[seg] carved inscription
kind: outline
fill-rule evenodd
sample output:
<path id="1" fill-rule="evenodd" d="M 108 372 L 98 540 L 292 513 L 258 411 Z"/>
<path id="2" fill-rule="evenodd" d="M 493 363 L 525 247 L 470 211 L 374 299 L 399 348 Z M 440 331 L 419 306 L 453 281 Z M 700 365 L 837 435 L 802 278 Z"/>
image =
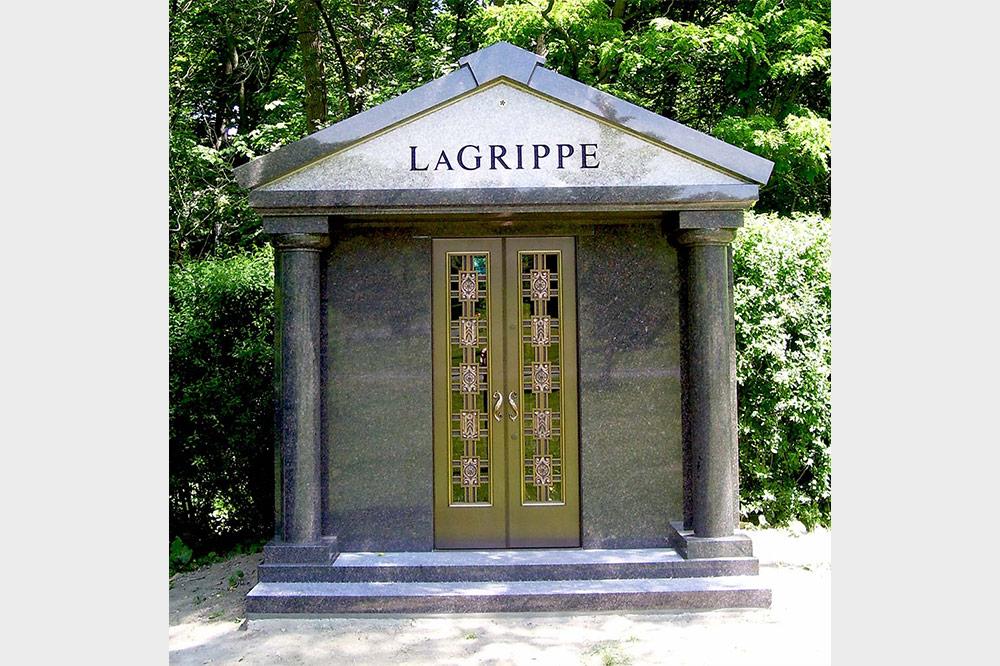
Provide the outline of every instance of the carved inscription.
<path id="1" fill-rule="evenodd" d="M 546 144 L 519 144 L 511 145 L 489 144 L 485 146 L 466 144 L 450 155 L 447 150 L 429 150 L 410 145 L 410 171 L 453 171 L 457 168 L 468 171 L 504 169 L 508 170 L 581 169 L 597 169 L 601 166 L 597 156 L 598 145 L 594 143 L 557 143 L 552 145 Z"/>

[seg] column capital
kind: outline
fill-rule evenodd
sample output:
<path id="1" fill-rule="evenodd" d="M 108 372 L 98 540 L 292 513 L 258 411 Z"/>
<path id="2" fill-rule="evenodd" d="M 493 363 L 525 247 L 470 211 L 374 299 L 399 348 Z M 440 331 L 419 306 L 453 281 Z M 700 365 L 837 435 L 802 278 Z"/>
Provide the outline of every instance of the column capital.
<path id="1" fill-rule="evenodd" d="M 737 210 L 730 209 L 726 210 L 708 209 L 704 210 L 682 210 L 676 213 L 675 221 L 677 229 L 737 228 L 743 226 L 745 211 L 741 209 Z"/>
<path id="2" fill-rule="evenodd" d="M 325 249 L 330 246 L 330 240 L 328 234 L 294 233 L 288 234 L 279 234 L 271 236 L 271 241 L 275 247 L 280 250 L 295 250 L 318 251 Z"/>
<path id="3" fill-rule="evenodd" d="M 683 229 L 673 232 L 672 239 L 673 244 L 680 246 L 725 245 L 729 245 L 735 237 L 736 230 L 732 228 L 697 228 L 693 229 Z"/>
<path id="4" fill-rule="evenodd" d="M 290 216 L 263 216 L 263 229 L 265 234 L 270 235 L 301 234 L 327 234 L 330 229 L 328 216 L 304 215 L 294 215 Z M 722 224 L 712 226 L 727 226 Z"/>

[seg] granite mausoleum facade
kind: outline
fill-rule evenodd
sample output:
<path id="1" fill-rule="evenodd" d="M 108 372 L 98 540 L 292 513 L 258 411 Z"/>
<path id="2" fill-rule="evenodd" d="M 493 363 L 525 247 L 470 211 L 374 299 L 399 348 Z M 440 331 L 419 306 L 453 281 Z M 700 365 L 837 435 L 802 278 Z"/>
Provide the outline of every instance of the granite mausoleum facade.
<path id="1" fill-rule="evenodd" d="M 246 603 L 249 616 L 292 613 L 768 606 L 771 592 L 760 584 L 749 538 L 738 532 L 738 471 L 731 240 L 772 169 L 773 163 L 548 70 L 542 57 L 501 42 L 461 59 L 456 71 L 240 167 L 236 172 L 275 247 L 277 334 L 276 532 Z"/>

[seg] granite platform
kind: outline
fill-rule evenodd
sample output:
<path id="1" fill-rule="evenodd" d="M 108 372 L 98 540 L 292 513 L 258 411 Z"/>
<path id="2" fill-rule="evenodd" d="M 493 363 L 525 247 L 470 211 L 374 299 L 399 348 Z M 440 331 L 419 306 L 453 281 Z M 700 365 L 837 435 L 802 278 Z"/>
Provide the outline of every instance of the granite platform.
<path id="1" fill-rule="evenodd" d="M 771 602 L 771 591 L 755 576 L 727 576 L 723 577 L 693 578 L 480 582 L 258 583 L 246 597 L 246 617 L 254 619 L 273 615 L 294 614 L 321 615 L 347 613 L 521 612 L 534 611 L 689 609 L 768 608 Z"/>
<path id="2" fill-rule="evenodd" d="M 259 582 L 249 593 L 245 604 L 248 618 L 292 614 L 323 615 L 346 613 L 470 612 L 753 608 L 770 607 L 770 591 L 758 578 L 758 560 L 753 557 L 731 557 L 687 559 L 670 547 L 645 549 L 563 549 L 340 553 L 331 564 L 266 562 L 259 567 Z"/>

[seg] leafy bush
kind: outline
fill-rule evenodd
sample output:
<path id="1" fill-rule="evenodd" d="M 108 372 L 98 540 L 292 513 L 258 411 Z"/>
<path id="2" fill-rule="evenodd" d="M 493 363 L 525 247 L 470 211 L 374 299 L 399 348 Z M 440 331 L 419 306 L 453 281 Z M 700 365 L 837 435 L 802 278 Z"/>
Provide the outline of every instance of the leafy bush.
<path id="1" fill-rule="evenodd" d="M 169 553 L 169 570 L 171 574 L 181 570 L 190 563 L 193 555 L 192 549 L 187 546 L 180 537 L 176 537 L 170 542 Z"/>
<path id="2" fill-rule="evenodd" d="M 756 523 L 780 525 L 796 518 L 808 527 L 830 524 L 831 496 L 831 405 L 831 361 L 830 221 L 816 216 L 781 218 L 771 215 L 747 216 L 747 224 L 741 229 L 734 244 L 734 268 L 740 453 L 741 517 Z"/>
<path id="3" fill-rule="evenodd" d="M 202 553 L 264 538 L 272 526 L 274 414 L 273 393 L 273 253 L 267 246 L 250 254 L 224 259 L 203 260 L 170 269 L 170 415 L 170 538 L 181 537 L 195 552 Z"/>
<path id="4" fill-rule="evenodd" d="M 832 122 L 807 110 L 801 115 L 787 115 L 780 124 L 773 118 L 766 116 L 754 116 L 747 118 L 728 116 L 718 123 L 713 131 L 716 137 L 773 161 L 775 165 L 768 185 L 762 188 L 761 199 L 767 197 L 769 208 L 785 213 L 796 211 L 830 211 L 831 151 Z"/>

